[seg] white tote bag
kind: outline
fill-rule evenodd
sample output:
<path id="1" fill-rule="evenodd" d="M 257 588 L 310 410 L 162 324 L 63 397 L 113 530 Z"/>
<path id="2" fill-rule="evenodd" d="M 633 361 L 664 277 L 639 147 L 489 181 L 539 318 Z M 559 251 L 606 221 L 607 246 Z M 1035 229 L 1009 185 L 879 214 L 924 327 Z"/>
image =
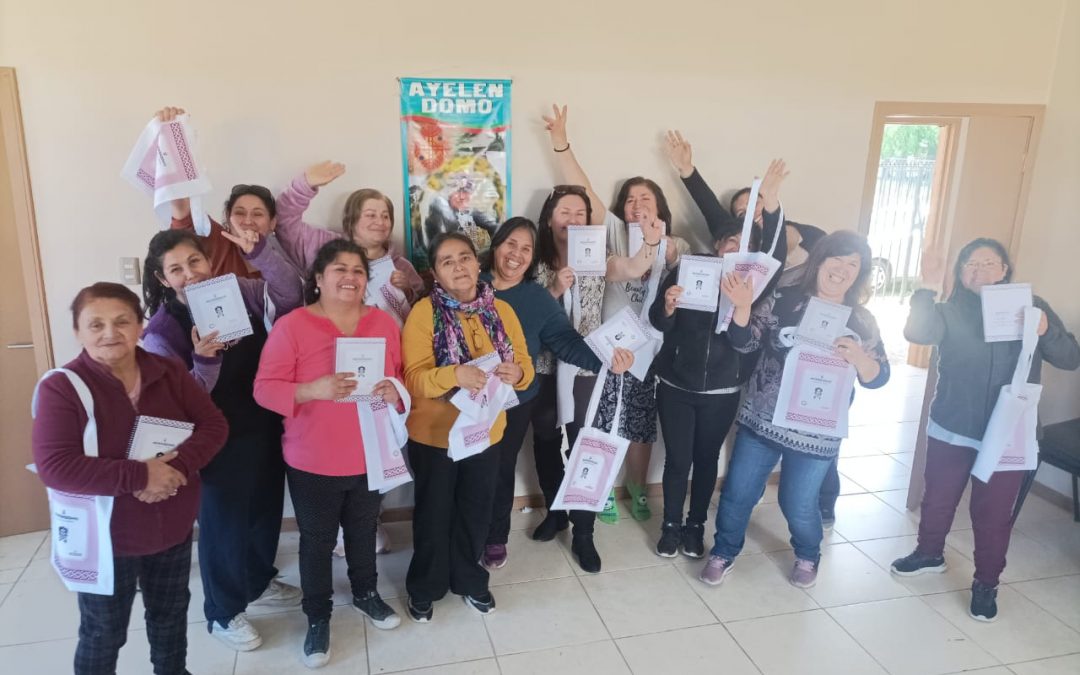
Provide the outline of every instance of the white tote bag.
<path id="1" fill-rule="evenodd" d="M 101 595 L 112 595 L 114 587 L 113 552 L 110 528 L 114 497 L 108 496 L 80 495 L 47 488 L 51 521 L 51 535 L 52 565 L 67 588 L 72 591 Z M 31 407 L 32 416 L 36 417 L 39 384 L 54 373 L 62 373 L 67 377 L 78 395 L 88 418 L 83 437 L 84 454 L 89 457 L 98 457 L 98 437 L 92 396 L 87 386 L 77 374 L 67 369 L 59 368 L 46 372 L 34 390 Z"/>
<path id="2" fill-rule="evenodd" d="M 778 217 L 778 222 L 770 248 L 767 252 L 750 252 L 749 248 L 755 211 L 760 189 L 761 179 L 755 179 L 752 184 L 740 240 L 739 252 L 723 255 L 723 276 L 734 272 L 740 278 L 750 278 L 753 284 L 753 302 L 757 301 L 772 278 L 783 264 L 773 256 L 775 248 L 783 230 L 784 217 L 782 205 Z M 725 331 L 729 325 L 734 313 L 734 307 L 728 297 L 721 292 L 718 309 L 718 320 L 715 332 L 719 334 Z"/>
<path id="3" fill-rule="evenodd" d="M 1011 383 L 1002 387 L 988 423 L 971 474 L 985 483 L 989 481 L 995 471 L 1032 470 L 1036 468 L 1038 452 L 1037 429 L 1038 406 L 1043 386 L 1027 382 L 1038 341 L 1037 329 L 1042 313 L 1037 307 L 1025 307 L 1024 312 L 1024 329 L 1021 350 Z"/>
<path id="4" fill-rule="evenodd" d="M 551 506 L 552 510 L 579 510 L 599 512 L 603 510 L 629 446 L 630 441 L 617 435 L 622 404 L 622 376 L 618 376 L 617 400 L 611 434 L 593 426 L 608 372 L 606 365 L 598 374 L 586 416 L 587 426 L 581 429 L 565 466 L 564 478 Z"/>

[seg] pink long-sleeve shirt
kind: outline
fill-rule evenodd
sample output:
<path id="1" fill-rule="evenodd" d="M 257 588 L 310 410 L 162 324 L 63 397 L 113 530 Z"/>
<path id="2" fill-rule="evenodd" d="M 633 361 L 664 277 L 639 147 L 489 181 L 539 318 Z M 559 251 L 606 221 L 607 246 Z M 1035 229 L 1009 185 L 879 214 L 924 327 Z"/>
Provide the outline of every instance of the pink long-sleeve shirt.
<path id="1" fill-rule="evenodd" d="M 318 250 L 327 243 L 343 237 L 343 233 L 309 225 L 303 221 L 303 215 L 312 200 L 318 192 L 318 188 L 312 188 L 302 173 L 280 194 L 277 200 L 277 225 L 275 233 L 280 244 L 292 261 L 303 269 L 310 269 Z M 390 244 L 388 250 L 395 268 L 406 275 L 409 287 L 406 295 L 410 303 L 415 302 L 424 289 L 424 283 L 411 262 Z"/>
<path id="2" fill-rule="evenodd" d="M 297 386 L 335 372 L 336 337 L 386 338 L 384 373 L 399 380 L 403 379 L 400 331 L 391 316 L 377 308 L 369 306 L 353 332 L 344 334 L 328 318 L 316 315 L 306 308 L 297 309 L 277 321 L 264 346 L 254 386 L 254 398 L 260 405 L 284 416 L 283 452 L 285 461 L 290 467 L 311 473 L 330 476 L 353 476 L 367 473 L 363 444 L 356 404 L 321 400 L 297 404 L 295 398 Z"/>

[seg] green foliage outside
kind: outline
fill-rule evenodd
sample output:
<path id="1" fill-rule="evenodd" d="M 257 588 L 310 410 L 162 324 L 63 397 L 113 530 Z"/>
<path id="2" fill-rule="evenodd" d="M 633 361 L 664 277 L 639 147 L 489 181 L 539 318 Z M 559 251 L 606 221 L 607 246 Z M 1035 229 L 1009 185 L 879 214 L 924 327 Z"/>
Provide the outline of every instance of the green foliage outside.
<path id="1" fill-rule="evenodd" d="M 932 125 L 889 124 L 884 127 L 881 154 L 881 159 L 898 158 L 923 158 L 932 159 L 936 157 L 940 127 Z"/>

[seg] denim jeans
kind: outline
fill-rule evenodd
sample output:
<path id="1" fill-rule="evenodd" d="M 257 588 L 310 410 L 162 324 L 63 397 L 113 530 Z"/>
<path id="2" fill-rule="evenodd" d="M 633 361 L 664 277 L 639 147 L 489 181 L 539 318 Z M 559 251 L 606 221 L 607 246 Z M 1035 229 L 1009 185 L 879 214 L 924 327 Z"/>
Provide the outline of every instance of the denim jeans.
<path id="1" fill-rule="evenodd" d="M 834 458 L 830 461 L 830 465 L 822 484 L 819 499 L 819 507 L 822 514 L 834 515 L 835 510 L 835 506 L 839 496 L 841 488 L 838 471 L 838 458 Z"/>
<path id="2" fill-rule="evenodd" d="M 829 459 L 798 452 L 766 439 L 740 425 L 736 435 L 732 455 L 722 489 L 716 524 L 715 543 L 710 553 L 732 560 L 742 551 L 752 510 L 763 495 L 768 477 L 778 461 L 782 461 L 779 489 L 779 504 L 788 524 L 791 535 L 791 543 L 797 558 L 817 562 L 820 557 L 820 546 L 823 534 L 819 502 L 819 495 L 823 481 L 831 463 Z"/>

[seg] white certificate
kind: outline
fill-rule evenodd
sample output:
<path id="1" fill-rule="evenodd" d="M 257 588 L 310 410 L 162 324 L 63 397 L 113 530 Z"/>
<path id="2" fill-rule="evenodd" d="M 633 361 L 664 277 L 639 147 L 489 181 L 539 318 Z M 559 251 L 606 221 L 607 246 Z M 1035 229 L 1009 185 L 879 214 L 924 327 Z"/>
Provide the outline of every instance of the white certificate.
<path id="1" fill-rule="evenodd" d="M 356 379 L 357 384 L 352 393 L 338 402 L 357 401 L 358 397 L 371 395 L 374 386 L 385 378 L 385 355 L 386 345 L 385 338 L 358 338 L 340 337 L 336 339 L 335 373 L 349 373 Z"/>
<path id="2" fill-rule="evenodd" d="M 127 455 L 128 459 L 144 461 L 160 457 L 172 451 L 192 435 L 194 428 L 192 423 L 147 416 L 138 416 L 129 443 Z"/>
<path id="3" fill-rule="evenodd" d="M 984 338 L 987 343 L 1021 340 L 1023 335 L 1023 309 L 1033 305 L 1031 285 L 1026 283 L 986 285 L 981 290 Z"/>
<path id="4" fill-rule="evenodd" d="M 683 292 L 678 301 L 677 306 L 686 309 L 712 312 L 716 310 L 719 298 L 722 267 L 722 259 L 717 257 L 684 255 L 680 260 L 677 284 L 683 288 Z"/>
<path id="5" fill-rule="evenodd" d="M 607 261 L 606 248 L 606 228 L 598 226 L 572 226 L 567 227 L 568 233 L 568 265 L 574 270 L 575 274 L 582 276 L 604 276 L 606 272 Z"/>
<path id="6" fill-rule="evenodd" d="M 810 298 L 802 318 L 796 330 L 795 337 L 796 342 L 810 344 L 825 350 L 833 351 L 836 339 L 847 333 L 847 323 L 851 313 L 851 307 L 822 300 L 815 297 Z"/>
<path id="7" fill-rule="evenodd" d="M 493 424 L 499 412 L 517 406 L 519 401 L 512 387 L 503 383 L 493 372 L 503 361 L 496 350 L 464 364 L 480 368 L 487 376 L 487 383 L 481 391 L 475 394 L 461 387 L 450 399 L 450 403 L 475 421 L 490 420 Z"/>
<path id="8" fill-rule="evenodd" d="M 219 331 L 216 342 L 227 342 L 254 333 L 236 276 L 231 273 L 189 286 L 184 291 L 192 318 L 201 336 L 205 336 L 214 331 Z"/>
<path id="9" fill-rule="evenodd" d="M 392 256 L 387 255 L 383 257 L 375 260 L 369 261 L 369 276 L 366 293 L 366 296 L 373 297 L 373 294 L 385 285 L 390 284 L 390 279 L 392 274 L 396 269 L 393 263 Z M 367 304 L 373 304 L 366 301 Z"/>
<path id="10" fill-rule="evenodd" d="M 593 331 L 585 338 L 586 342 L 602 361 L 610 367 L 614 354 L 615 348 L 622 348 L 634 351 L 652 341 L 647 330 L 637 315 L 627 306 L 606 321 Z"/>

